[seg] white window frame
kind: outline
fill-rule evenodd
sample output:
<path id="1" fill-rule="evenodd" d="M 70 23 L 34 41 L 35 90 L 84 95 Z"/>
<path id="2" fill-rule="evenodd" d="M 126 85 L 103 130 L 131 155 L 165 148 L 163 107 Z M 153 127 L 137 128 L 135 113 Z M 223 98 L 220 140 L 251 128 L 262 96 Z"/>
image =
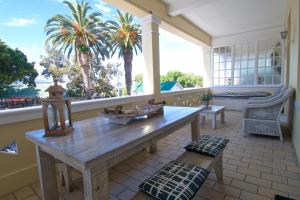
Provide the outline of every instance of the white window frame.
<path id="1" fill-rule="evenodd" d="M 283 84 L 284 82 L 284 70 L 285 65 L 283 63 L 283 55 L 282 57 L 283 48 L 282 41 L 277 37 L 273 38 L 266 38 L 247 41 L 240 42 L 236 43 L 221 44 L 212 46 L 211 51 L 211 87 L 214 88 L 230 87 L 231 88 L 241 88 L 246 87 L 244 88 L 259 87 L 263 88 L 270 87 L 277 87 Z M 274 84 L 273 77 L 272 80 L 272 84 L 258 84 L 258 55 L 258 45 L 259 41 L 263 41 L 264 40 L 276 40 L 280 41 L 281 45 L 281 60 L 280 58 L 281 66 L 281 79 L 279 84 Z M 235 49 L 236 51 L 235 45 L 240 44 L 244 44 L 247 43 L 254 43 L 255 53 L 254 80 L 254 84 L 248 85 L 250 84 L 244 85 L 234 85 L 234 70 L 235 54 L 236 56 Z M 232 52 L 232 72 L 233 84 L 229 85 L 214 85 L 214 49 L 216 48 L 220 48 L 222 47 L 230 47 Z M 241 77 L 241 65 L 240 67 L 240 79 Z M 248 54 L 247 62 L 249 62 L 249 56 Z M 249 44 L 248 47 L 249 49 Z M 248 53 L 249 55 L 249 50 Z M 247 72 L 248 74 L 248 69 Z"/>

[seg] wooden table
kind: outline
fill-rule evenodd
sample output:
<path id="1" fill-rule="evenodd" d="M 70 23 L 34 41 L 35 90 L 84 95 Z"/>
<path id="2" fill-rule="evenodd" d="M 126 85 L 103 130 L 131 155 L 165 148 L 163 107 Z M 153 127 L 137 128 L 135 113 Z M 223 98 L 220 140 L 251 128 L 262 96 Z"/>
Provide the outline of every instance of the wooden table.
<path id="1" fill-rule="evenodd" d="M 129 125 L 117 125 L 109 123 L 108 120 L 102 117 L 98 117 L 76 122 L 74 124 L 74 131 L 69 135 L 62 137 L 43 137 L 44 133 L 44 129 L 27 132 L 26 137 L 35 144 L 42 198 L 44 200 L 58 200 L 58 193 L 55 166 L 56 159 L 82 172 L 84 188 L 84 200 L 105 200 L 109 199 L 108 176 L 108 168 L 124 160 L 145 148 L 149 146 L 152 153 L 156 151 L 156 142 L 160 139 L 164 137 L 186 125 L 191 124 L 192 141 L 196 139 L 200 136 L 199 115 L 201 108 L 183 107 L 173 107 L 165 106 L 164 115 L 159 116 Z"/>
<path id="2" fill-rule="evenodd" d="M 210 106 L 206 107 L 201 106 L 202 110 L 200 114 L 202 123 L 204 123 L 205 119 L 205 117 L 207 117 L 211 118 L 212 122 L 212 128 L 215 129 L 216 129 L 216 119 L 218 114 L 220 113 L 221 115 L 221 122 L 224 123 L 225 121 L 225 106 L 213 105 L 208 105 Z"/>

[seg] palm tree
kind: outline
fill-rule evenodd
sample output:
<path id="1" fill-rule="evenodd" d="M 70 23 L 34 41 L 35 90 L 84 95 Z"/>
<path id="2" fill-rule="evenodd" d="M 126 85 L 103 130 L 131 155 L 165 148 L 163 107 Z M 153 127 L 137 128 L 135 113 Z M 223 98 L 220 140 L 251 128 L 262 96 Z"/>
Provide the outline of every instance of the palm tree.
<path id="1" fill-rule="evenodd" d="M 75 56 L 75 60 L 81 67 L 82 77 L 83 75 L 84 88 L 86 97 L 90 99 L 92 94 L 90 74 L 90 61 L 93 56 L 102 58 L 109 57 L 109 52 L 107 47 L 108 35 L 106 35 L 105 27 L 105 23 L 100 20 L 101 14 L 100 12 L 96 12 L 88 13 L 91 8 L 88 3 L 84 1 L 79 2 L 77 1 L 73 3 L 66 1 L 62 2 L 69 8 L 71 12 L 71 16 L 67 15 L 60 15 L 58 14 L 50 18 L 47 22 L 45 28 L 45 32 L 48 37 L 47 38 L 46 43 L 51 41 L 53 46 L 59 50 L 64 52 L 64 54 L 67 53 L 68 59 L 74 50 Z"/>
<path id="2" fill-rule="evenodd" d="M 124 62 L 125 80 L 126 84 L 127 94 L 129 95 L 131 94 L 132 78 L 132 71 L 133 49 L 137 55 L 138 50 L 142 51 L 142 39 L 140 25 L 134 22 L 134 16 L 127 13 L 124 14 L 117 10 L 118 15 L 117 17 L 117 21 L 108 21 L 108 27 L 111 40 L 110 43 L 112 50 L 112 57 L 118 49 L 119 53 L 119 58 L 123 58 Z"/>

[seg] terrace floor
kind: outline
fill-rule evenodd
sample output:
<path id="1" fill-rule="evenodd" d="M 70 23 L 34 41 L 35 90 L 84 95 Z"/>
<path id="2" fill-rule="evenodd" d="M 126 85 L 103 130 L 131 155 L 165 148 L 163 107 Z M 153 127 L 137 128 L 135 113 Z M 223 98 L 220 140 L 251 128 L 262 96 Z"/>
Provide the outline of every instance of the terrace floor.
<path id="1" fill-rule="evenodd" d="M 286 138 L 285 142 L 281 143 L 279 138 L 275 138 L 259 136 L 254 136 L 244 137 L 240 135 L 240 130 L 241 112 L 226 111 L 225 124 L 217 123 L 218 128 L 214 130 L 210 128 L 211 124 L 208 119 L 205 125 L 201 126 L 201 134 L 210 134 L 230 138 L 230 142 L 225 150 L 223 162 L 224 173 L 224 180 L 217 183 L 215 174 L 212 172 L 194 198 L 198 200 L 210 199 L 213 200 L 232 200 L 236 199 L 249 200 L 269 200 L 273 198 L 276 193 L 296 199 L 300 199 L 300 167 L 297 166 L 295 153 L 290 139 Z M 119 199 L 124 200 L 129 199 L 138 191 L 138 187 L 141 182 L 170 161 L 177 158 L 184 150 L 183 147 L 190 142 L 190 127 L 188 126 L 161 140 L 158 144 L 158 152 L 153 155 L 143 151 L 135 155 L 114 167 L 109 171 L 110 179 L 110 186 L 111 200 Z M 8 195 L 0 197 L 0 200 L 40 200 L 39 183 L 34 183 Z"/>

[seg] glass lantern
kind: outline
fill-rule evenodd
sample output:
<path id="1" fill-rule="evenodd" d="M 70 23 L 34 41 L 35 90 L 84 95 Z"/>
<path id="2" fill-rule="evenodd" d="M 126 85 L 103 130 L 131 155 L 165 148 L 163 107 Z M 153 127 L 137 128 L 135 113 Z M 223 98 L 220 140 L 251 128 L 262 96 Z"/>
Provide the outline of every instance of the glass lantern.
<path id="1" fill-rule="evenodd" d="M 72 123 L 71 113 L 70 100 L 64 98 L 64 95 L 65 89 L 61 86 L 57 84 L 57 80 L 55 80 L 55 84 L 54 85 L 49 87 L 46 91 L 50 92 L 49 93 L 49 98 L 42 100 L 43 117 L 44 121 L 45 135 L 43 135 L 47 137 L 50 136 L 62 136 L 66 135 L 72 131 L 73 130 Z"/>

